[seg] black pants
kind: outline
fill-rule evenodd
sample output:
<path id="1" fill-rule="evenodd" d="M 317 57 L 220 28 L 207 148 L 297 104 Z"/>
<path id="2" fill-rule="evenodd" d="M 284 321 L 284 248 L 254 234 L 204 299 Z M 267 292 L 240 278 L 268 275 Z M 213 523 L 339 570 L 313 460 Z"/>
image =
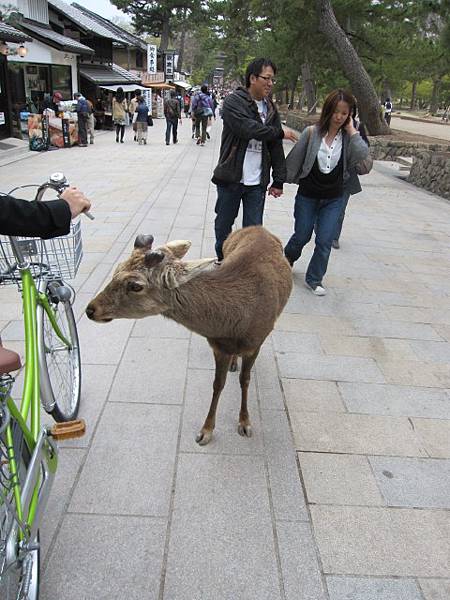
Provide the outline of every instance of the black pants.
<path id="1" fill-rule="evenodd" d="M 120 137 L 121 141 L 123 141 L 125 129 L 125 125 L 116 124 L 116 140 L 120 139 L 119 138 L 119 131 L 120 133 Z"/>
<path id="2" fill-rule="evenodd" d="M 86 145 L 87 143 L 87 123 L 88 115 L 85 113 L 78 113 L 78 128 L 79 140 L 79 144 Z"/>
<path id="3" fill-rule="evenodd" d="M 195 116 L 195 122 L 196 130 L 195 134 L 197 139 L 201 138 L 202 143 L 205 143 L 206 139 L 206 132 L 208 121 L 208 116 L 198 116 L 200 117 Z M 200 132 L 200 126 L 201 128 L 201 135 Z"/>
<path id="4" fill-rule="evenodd" d="M 166 144 L 170 144 L 170 138 L 171 130 L 173 133 L 173 143 L 177 143 L 177 137 L 178 119 L 172 119 L 166 118 L 166 133 L 165 138 Z"/>

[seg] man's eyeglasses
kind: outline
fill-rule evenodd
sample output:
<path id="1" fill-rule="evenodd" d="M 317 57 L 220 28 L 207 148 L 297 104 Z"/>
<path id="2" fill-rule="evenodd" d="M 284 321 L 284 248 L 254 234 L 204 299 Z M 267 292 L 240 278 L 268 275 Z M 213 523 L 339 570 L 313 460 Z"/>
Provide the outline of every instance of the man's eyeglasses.
<path id="1" fill-rule="evenodd" d="M 276 80 L 269 76 L 267 76 L 257 75 L 257 77 L 264 79 L 264 80 L 269 82 L 269 81 L 275 85 L 277 81 Z"/>

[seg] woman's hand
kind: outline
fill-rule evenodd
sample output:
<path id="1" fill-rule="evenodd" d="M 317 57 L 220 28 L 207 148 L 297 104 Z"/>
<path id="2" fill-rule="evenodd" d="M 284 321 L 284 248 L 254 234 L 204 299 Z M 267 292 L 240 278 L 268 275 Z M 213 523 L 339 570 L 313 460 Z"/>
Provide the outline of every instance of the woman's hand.
<path id="1" fill-rule="evenodd" d="M 347 133 L 350 137 L 358 133 L 358 130 L 354 127 L 353 120 L 354 119 L 349 119 L 349 121 L 345 126 L 344 128 Z"/>

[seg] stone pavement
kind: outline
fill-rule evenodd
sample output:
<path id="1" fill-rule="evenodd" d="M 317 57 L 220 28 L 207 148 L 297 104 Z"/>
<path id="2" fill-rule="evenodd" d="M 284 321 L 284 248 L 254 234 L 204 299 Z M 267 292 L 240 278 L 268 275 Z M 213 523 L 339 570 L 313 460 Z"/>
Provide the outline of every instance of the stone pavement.
<path id="1" fill-rule="evenodd" d="M 203 149 L 191 142 L 189 123 L 183 122 L 178 146 L 164 146 L 162 122 L 157 121 L 144 148 L 130 142 L 115 145 L 112 133 L 99 136 L 94 146 L 56 151 L 1 168 L 1 187 L 6 190 L 19 183 L 40 182 L 52 171 L 60 170 L 92 196 L 96 221 L 83 221 L 85 257 L 75 284 L 84 369 L 82 415 L 89 422 L 86 438 L 62 445 L 60 467 L 42 530 L 43 554 L 42 600 L 447 600 L 450 596 L 450 263 L 450 203 L 376 170 L 363 179 L 364 191 L 350 201 L 340 250 L 332 252 L 326 283 L 330 294 L 318 299 L 302 286 L 310 247 L 294 270 L 295 290 L 270 339 L 265 342 L 252 379 L 249 408 L 255 437 L 243 440 L 237 433 L 239 390 L 237 374 L 230 374 L 219 406 L 216 432 L 210 445 L 200 448 L 193 440 L 209 408 L 214 360 L 205 340 L 160 317 L 98 325 L 87 321 L 82 309 L 108 278 L 117 261 L 127 256 L 137 233 L 152 233 L 157 243 L 186 237 L 194 242 L 189 256 L 212 256 L 215 189 L 209 180 L 219 148 L 219 124 L 213 128 L 213 140 Z M 0 289 L 0 330 L 7 346 L 21 350 L 20 306 L 14 289 Z M 267 199 L 266 226 L 284 240 L 291 234 L 294 186 L 290 186 L 281 200 Z"/>

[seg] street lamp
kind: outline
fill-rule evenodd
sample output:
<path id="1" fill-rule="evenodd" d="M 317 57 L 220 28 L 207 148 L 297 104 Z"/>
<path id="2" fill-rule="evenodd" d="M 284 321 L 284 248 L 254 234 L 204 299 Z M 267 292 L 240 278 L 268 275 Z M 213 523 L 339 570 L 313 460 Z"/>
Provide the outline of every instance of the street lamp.
<path id="1" fill-rule="evenodd" d="M 17 52 L 17 54 L 21 57 L 23 58 L 24 57 L 27 55 L 28 49 L 22 44 L 18 47 Z"/>

